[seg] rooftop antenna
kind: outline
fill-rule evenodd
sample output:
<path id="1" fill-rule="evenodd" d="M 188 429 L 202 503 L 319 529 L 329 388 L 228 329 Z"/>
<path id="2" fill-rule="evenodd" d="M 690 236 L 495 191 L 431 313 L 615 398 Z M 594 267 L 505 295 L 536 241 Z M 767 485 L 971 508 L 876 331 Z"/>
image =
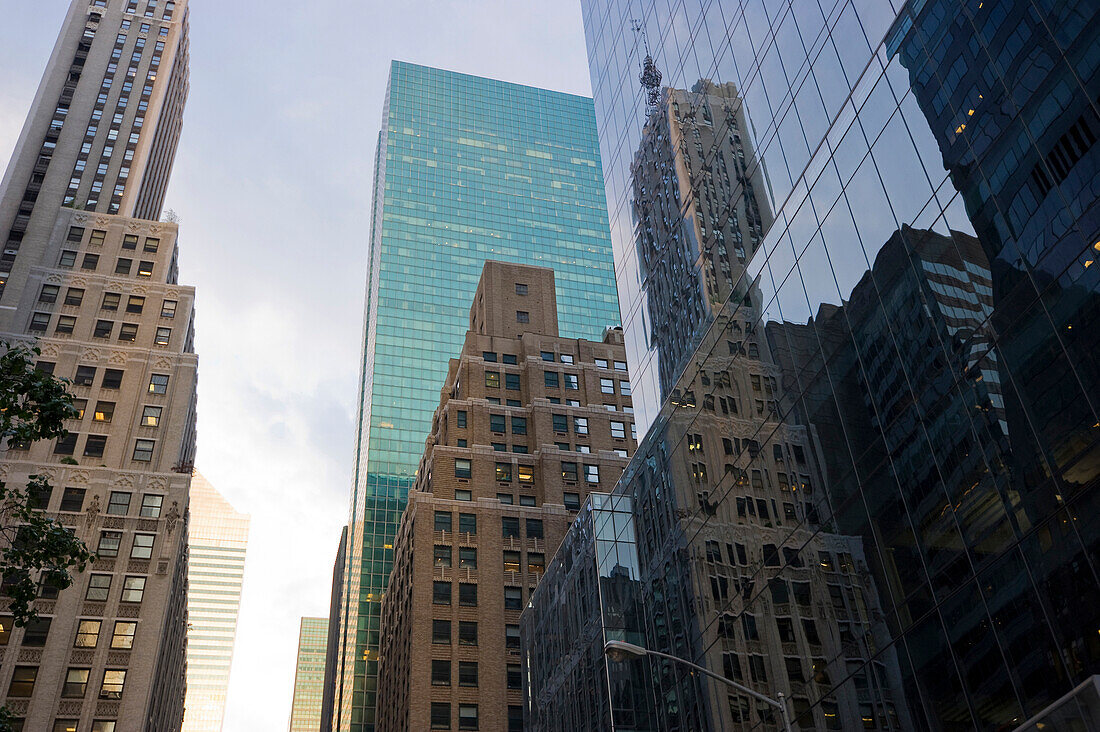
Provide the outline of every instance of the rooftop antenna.
<path id="1" fill-rule="evenodd" d="M 631 23 L 632 29 L 642 37 L 645 54 L 639 79 L 645 93 L 648 107 L 652 110 L 658 106 L 660 95 L 662 75 L 652 58 L 648 44 L 648 39 L 644 25 L 641 20 L 633 19 Z"/>

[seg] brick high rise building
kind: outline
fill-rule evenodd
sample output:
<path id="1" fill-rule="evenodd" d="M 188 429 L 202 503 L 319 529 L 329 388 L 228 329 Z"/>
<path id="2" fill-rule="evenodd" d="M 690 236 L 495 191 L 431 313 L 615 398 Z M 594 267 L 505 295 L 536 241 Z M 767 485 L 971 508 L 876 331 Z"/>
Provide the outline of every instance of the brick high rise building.
<path id="1" fill-rule="evenodd" d="M 393 574 L 383 604 L 381 666 L 378 709 L 380 730 L 467 729 L 520 730 L 523 725 L 519 641 L 519 615 L 589 491 L 607 491 L 616 483 L 636 445 L 622 330 L 609 328 L 602 342 L 560 338 L 553 271 L 546 268 L 487 262 L 470 313 L 470 325 L 460 357 L 452 359 L 414 485 L 397 534 Z"/>
<path id="2" fill-rule="evenodd" d="M 39 368 L 70 379 L 81 417 L 68 423 L 69 436 L 58 441 L 0 445 L 0 481 L 20 488 L 33 473 L 49 476 L 53 495 L 39 497 L 46 511 L 76 531 L 98 558 L 61 593 L 45 587 L 35 605 L 41 619 L 31 627 L 12 630 L 10 617 L 0 619 L 0 691 L 20 730 L 179 731 L 184 712 L 189 488 L 194 460 L 197 358 L 193 346 L 193 289 L 177 283 L 177 225 L 158 219 L 178 139 L 188 84 L 187 0 L 84 0 L 72 3 L 0 189 L 0 341 L 40 345 Z"/>

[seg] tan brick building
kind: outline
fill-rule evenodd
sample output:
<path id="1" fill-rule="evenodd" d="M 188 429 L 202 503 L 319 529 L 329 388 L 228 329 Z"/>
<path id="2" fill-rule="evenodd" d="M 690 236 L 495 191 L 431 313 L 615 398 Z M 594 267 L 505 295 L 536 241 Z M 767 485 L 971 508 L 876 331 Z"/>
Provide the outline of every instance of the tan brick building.
<path id="1" fill-rule="evenodd" d="M 188 87 L 188 0 L 73 0 L 0 188 L 0 341 L 40 345 L 39 368 L 69 379 L 81 416 L 68 423 L 68 438 L 29 445 L 0 445 L 0 481 L 19 489 L 33 473 L 48 475 L 54 490 L 36 498 L 45 511 L 76 531 L 98 558 L 67 590 L 44 587 L 35 603 L 40 619 L 31 627 L 15 630 L 0 599 L 0 696 L 16 718 L 15 729 L 36 732 L 177 732 L 184 712 L 187 605 L 187 515 L 195 446 L 197 357 L 193 345 L 194 289 L 177 282 L 177 224 L 158 220 L 176 149 Z"/>
<path id="2" fill-rule="evenodd" d="M 637 445 L 621 329 L 609 329 L 602 343 L 559 338 L 553 270 L 488 261 L 471 308 L 470 328 L 460 357 L 452 360 L 414 487 L 396 539 L 393 573 L 383 604 L 379 694 L 379 729 L 385 731 L 443 729 L 522 730 L 519 615 L 589 491 L 610 491 Z"/>

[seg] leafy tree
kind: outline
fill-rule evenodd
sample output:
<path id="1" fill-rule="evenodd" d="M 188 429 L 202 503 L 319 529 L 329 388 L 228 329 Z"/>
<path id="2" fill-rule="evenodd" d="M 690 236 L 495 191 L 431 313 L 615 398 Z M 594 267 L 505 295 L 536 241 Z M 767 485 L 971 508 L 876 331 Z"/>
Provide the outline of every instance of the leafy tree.
<path id="1" fill-rule="evenodd" d="M 38 510 L 37 496 L 49 495 L 51 487 L 45 475 L 31 475 L 24 490 L 0 484 L 0 571 L 4 593 L 11 598 L 10 609 L 15 627 L 23 627 L 38 618 L 32 603 L 39 592 L 37 580 L 59 589 L 65 589 L 73 584 L 71 570 L 83 571 L 93 556 L 74 531 Z M 0 442 L 28 443 L 65 436 L 64 420 L 79 416 L 65 382 L 34 367 L 40 348 L 0 343 L 0 411 Z M 0 716 L 0 732 L 4 724 Z"/>

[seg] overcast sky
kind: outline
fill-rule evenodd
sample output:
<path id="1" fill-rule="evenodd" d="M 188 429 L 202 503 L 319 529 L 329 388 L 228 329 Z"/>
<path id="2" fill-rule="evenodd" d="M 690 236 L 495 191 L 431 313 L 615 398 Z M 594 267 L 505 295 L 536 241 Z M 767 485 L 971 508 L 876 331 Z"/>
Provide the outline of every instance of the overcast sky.
<path id="1" fill-rule="evenodd" d="M 371 169 L 390 59 L 398 59 L 573 93 L 591 93 L 577 0 L 191 0 L 191 91 L 180 148 L 166 204 L 180 215 L 180 281 L 197 287 L 197 347 L 200 355 L 198 468 L 238 510 L 252 514 L 252 530 L 225 732 L 272 732 L 287 728 L 300 615 L 327 615 L 332 563 L 347 513 L 369 220 Z M 70 0 L 0 0 L 0 165 L 8 160 Z"/>

